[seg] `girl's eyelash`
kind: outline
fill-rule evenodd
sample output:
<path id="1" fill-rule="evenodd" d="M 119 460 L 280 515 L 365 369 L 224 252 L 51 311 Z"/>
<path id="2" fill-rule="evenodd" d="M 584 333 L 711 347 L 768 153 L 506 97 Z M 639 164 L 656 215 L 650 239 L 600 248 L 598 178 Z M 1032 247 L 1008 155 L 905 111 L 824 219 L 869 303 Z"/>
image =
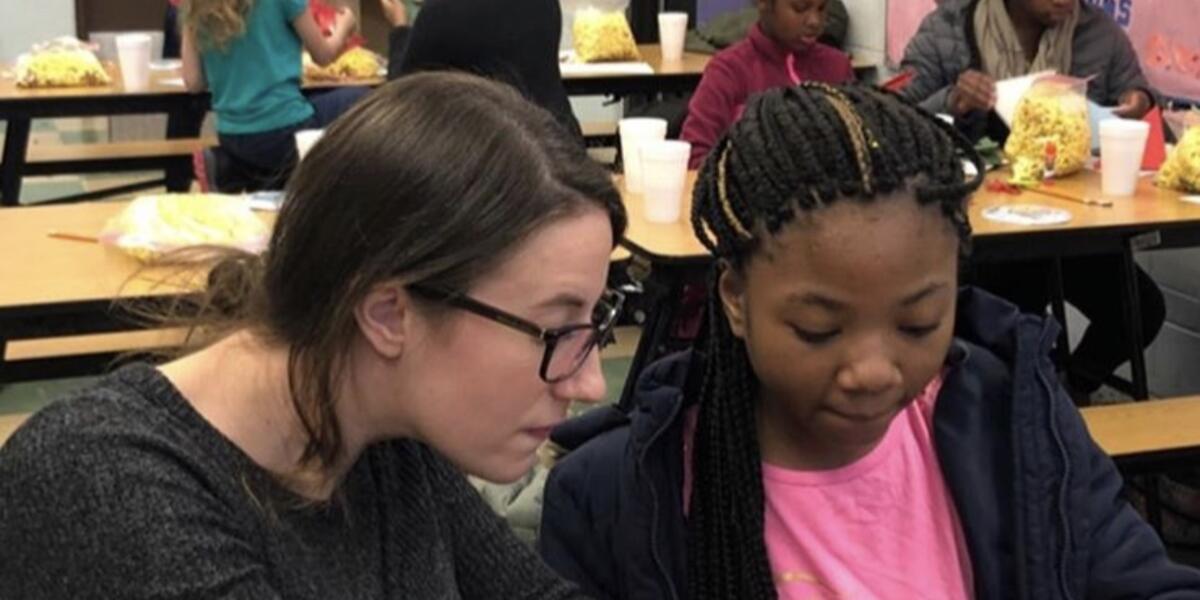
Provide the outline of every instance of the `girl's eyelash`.
<path id="1" fill-rule="evenodd" d="M 810 344 L 820 344 L 829 341 L 841 331 L 835 329 L 827 332 L 815 332 L 807 331 L 794 326 L 792 328 L 796 336 L 803 341 Z"/>
<path id="2" fill-rule="evenodd" d="M 924 337 L 934 332 L 940 327 L 940 323 L 934 323 L 934 324 L 922 326 L 903 326 L 899 328 L 903 333 L 912 337 Z"/>

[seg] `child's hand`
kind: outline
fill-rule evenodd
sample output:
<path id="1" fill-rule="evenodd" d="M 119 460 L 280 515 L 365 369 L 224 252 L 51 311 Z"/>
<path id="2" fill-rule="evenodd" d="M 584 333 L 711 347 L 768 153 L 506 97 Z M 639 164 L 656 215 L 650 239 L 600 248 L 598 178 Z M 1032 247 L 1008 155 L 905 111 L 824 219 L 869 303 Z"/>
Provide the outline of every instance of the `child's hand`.
<path id="1" fill-rule="evenodd" d="M 402 0 L 379 0 L 385 18 L 393 28 L 403 26 L 408 24 L 407 12 L 405 4 Z"/>
<path id="2" fill-rule="evenodd" d="M 1147 93 L 1139 89 L 1131 89 L 1122 94 L 1119 105 L 1113 110 L 1114 114 L 1120 117 L 1132 119 L 1141 119 L 1150 109 L 1153 105 Z"/>
<path id="3" fill-rule="evenodd" d="M 988 75 L 975 70 L 967 70 L 960 75 L 955 86 L 950 92 L 949 103 L 951 111 L 957 116 L 961 116 L 975 110 L 987 111 L 994 107 L 996 102 L 996 88 L 994 79 Z"/>

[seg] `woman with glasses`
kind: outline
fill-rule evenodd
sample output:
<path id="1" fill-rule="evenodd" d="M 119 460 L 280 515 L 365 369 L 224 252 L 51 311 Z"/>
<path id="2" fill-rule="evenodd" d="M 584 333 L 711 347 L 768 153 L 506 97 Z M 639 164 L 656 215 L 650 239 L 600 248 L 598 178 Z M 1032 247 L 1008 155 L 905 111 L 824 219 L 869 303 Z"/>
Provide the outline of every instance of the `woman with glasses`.
<path id="1" fill-rule="evenodd" d="M 530 469 L 536 451 L 574 400 L 599 401 L 605 392 L 596 349 L 608 339 L 622 299 L 604 289 L 610 254 L 626 223 L 619 196 L 605 170 L 592 163 L 548 113 L 529 104 L 508 88 L 466 75 L 418 74 L 381 88 L 332 126 L 291 180 L 268 249 L 262 257 L 229 254 L 214 268 L 193 324 L 214 342 L 164 365 L 130 364 L 34 414 L 0 452 L 0 585 L 6 596 L 26 598 L 576 598 L 579 592 L 556 578 L 481 500 L 460 472 L 495 481 L 513 481 Z"/>

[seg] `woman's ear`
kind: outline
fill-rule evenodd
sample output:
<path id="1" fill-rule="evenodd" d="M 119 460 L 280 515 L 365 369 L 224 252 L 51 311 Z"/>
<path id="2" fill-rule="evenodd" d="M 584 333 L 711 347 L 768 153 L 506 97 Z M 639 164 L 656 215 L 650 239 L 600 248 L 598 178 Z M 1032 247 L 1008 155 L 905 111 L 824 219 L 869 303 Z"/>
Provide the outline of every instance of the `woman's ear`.
<path id="1" fill-rule="evenodd" d="M 746 323 L 745 278 L 725 260 L 719 265 L 720 273 L 718 283 L 718 291 L 722 307 L 729 323 L 733 334 L 739 338 L 745 338 Z"/>
<path id="2" fill-rule="evenodd" d="M 387 359 L 398 359 L 403 352 L 406 336 L 407 319 L 411 310 L 411 296 L 398 280 L 375 285 L 359 303 L 355 311 L 355 317 L 361 333 L 371 347 L 381 356 Z"/>

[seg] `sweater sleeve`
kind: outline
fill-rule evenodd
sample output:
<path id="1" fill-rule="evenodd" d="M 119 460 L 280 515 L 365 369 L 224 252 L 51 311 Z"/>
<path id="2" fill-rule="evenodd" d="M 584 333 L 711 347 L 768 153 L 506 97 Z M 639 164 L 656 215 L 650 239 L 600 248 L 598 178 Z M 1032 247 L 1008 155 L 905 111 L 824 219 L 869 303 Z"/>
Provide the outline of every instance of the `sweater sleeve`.
<path id="1" fill-rule="evenodd" d="M 51 410 L 35 416 L 0 452 L 0 566 L 0 589 L 6 597 L 40 599 L 97 597 L 166 599 L 212 597 L 258 599 L 280 598 L 251 536 L 252 527 L 239 522 L 197 477 L 190 476 L 189 467 L 150 438 L 89 429 Z"/>
<path id="2" fill-rule="evenodd" d="M 683 126 L 681 138 L 691 144 L 691 154 L 689 162 L 689 169 L 698 169 L 718 140 L 737 118 L 738 101 L 746 97 L 744 86 L 740 81 L 731 65 L 719 55 L 707 66 L 700 82 L 688 106 L 688 114 Z"/>
<path id="3" fill-rule="evenodd" d="M 1102 104 L 1109 105 L 1117 105 L 1122 95 L 1131 90 L 1141 90 L 1146 92 L 1151 102 L 1157 104 L 1156 95 L 1143 73 L 1136 51 L 1126 33 L 1114 22 L 1106 21 L 1110 32 L 1107 40 L 1113 53 L 1109 64 L 1107 81 L 1108 85 Z"/>
<path id="4" fill-rule="evenodd" d="M 558 600 L 587 598 L 578 589 L 556 576 L 535 553 L 532 548 L 519 540 L 504 520 L 494 513 L 460 473 L 431 450 L 426 450 L 430 476 L 435 492 L 441 499 L 441 519 L 450 536 L 454 555 L 456 575 L 460 590 L 464 598 L 501 598 L 515 600 Z"/>

